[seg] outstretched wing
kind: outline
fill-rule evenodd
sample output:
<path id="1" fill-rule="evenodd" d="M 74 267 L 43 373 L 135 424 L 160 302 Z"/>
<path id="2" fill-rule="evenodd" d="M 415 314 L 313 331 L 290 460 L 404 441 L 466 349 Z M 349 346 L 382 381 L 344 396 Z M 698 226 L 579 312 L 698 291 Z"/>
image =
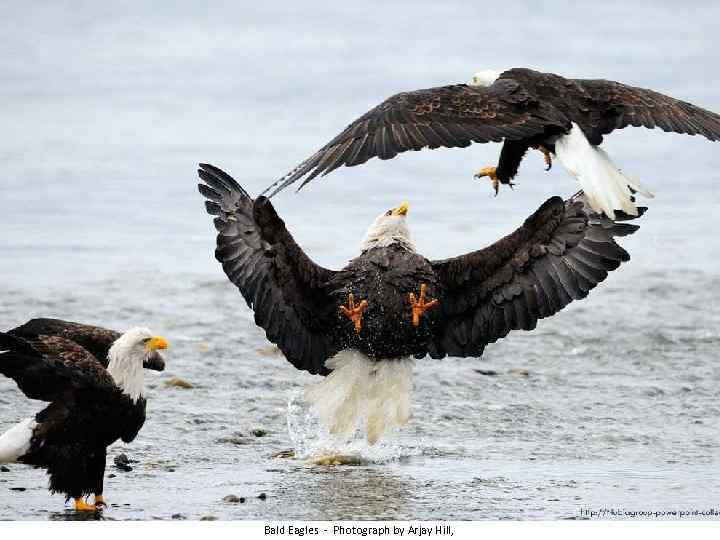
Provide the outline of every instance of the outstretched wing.
<path id="1" fill-rule="evenodd" d="M 120 332 L 97 326 L 50 318 L 36 318 L 30 320 L 22 325 L 12 329 L 7 333 L 29 340 L 36 340 L 41 336 L 63 338 L 54 342 L 46 339 L 48 347 L 55 343 L 57 349 L 43 351 L 52 356 L 60 354 L 63 350 L 68 348 L 72 349 L 74 344 L 93 355 L 105 368 L 108 364 L 108 352 L 113 343 L 121 336 Z M 163 372 L 165 366 L 165 359 L 159 351 L 153 351 L 143 364 L 145 368 Z"/>
<path id="2" fill-rule="evenodd" d="M 582 89 L 584 101 L 589 104 L 587 116 L 589 126 L 594 138 L 628 126 L 652 128 L 658 127 L 665 131 L 691 135 L 701 135 L 712 141 L 720 140 L 720 115 L 687 102 L 676 99 L 648 89 L 639 88 L 612 81 L 598 80 L 575 80 Z"/>
<path id="3" fill-rule="evenodd" d="M 514 68 L 503 73 L 501 77 L 513 79 L 528 88 L 537 98 L 550 103 L 563 112 L 581 127 L 591 143 L 597 145 L 602 142 L 602 136 L 615 130 L 631 126 L 651 128 L 659 127 L 665 131 L 693 135 L 701 135 L 713 141 L 720 140 L 720 115 L 687 102 L 676 99 L 652 90 L 630 86 L 619 82 L 605 80 L 567 79 L 554 74 L 538 72 L 524 68 Z"/>
<path id="4" fill-rule="evenodd" d="M 333 324 L 337 317 L 337 307 L 332 302 L 325 287 L 335 272 L 316 265 L 296 243 L 268 199 L 260 196 L 255 202 L 236 181 L 221 170 L 211 165 L 201 164 L 198 173 L 205 184 L 199 184 L 199 191 L 207 198 L 206 205 L 207 212 L 215 216 L 214 223 L 218 232 L 215 256 L 222 265 L 227 276 L 239 289 L 249 306 L 255 311 L 255 323 L 264 329 L 269 340 L 277 345 L 291 363 L 297 368 L 314 373 L 326 374 L 325 361 L 342 349 L 341 344 L 335 342 L 332 331 Z"/>
<path id="5" fill-rule="evenodd" d="M 488 88 L 471 87 L 466 85 L 446 86 L 401 93 L 391 97 L 350 124 L 336 137 L 293 170 L 267 188 L 264 193 L 272 190 L 271 196 L 308 174 L 300 188 L 320 174 L 327 174 L 341 166 L 356 166 L 376 157 L 385 160 L 395 157 L 398 153 L 426 148 L 453 147 L 467 147 L 473 142 L 481 143 L 523 139 L 545 133 L 547 129 L 559 128 L 563 130 L 569 128 L 569 122 L 554 109 L 534 99 L 515 81 L 501 79 Z"/>
<path id="6" fill-rule="evenodd" d="M 613 270 L 629 259 L 628 253 L 614 241 L 614 237 L 629 235 L 639 228 L 635 225 L 615 222 L 593 212 L 580 194 L 567 201 L 554 197 L 545 202 L 519 229 L 487 248 L 458 257 L 431 263 L 443 289 L 441 300 L 442 316 L 436 329 L 433 343 L 428 348 L 428 354 L 436 359 L 446 355 L 464 357 L 481 355 L 486 345 L 506 336 L 511 330 L 535 328 L 538 320 L 555 314 L 572 301 L 583 298 Z M 624 214 L 618 219 L 628 219 Z"/>
<path id="7" fill-rule="evenodd" d="M 0 333 L 0 373 L 15 380 L 19 388 L 28 398 L 46 401 L 54 401 L 64 397 L 75 400 L 77 391 L 91 397 L 101 393 L 108 396 L 117 394 L 117 387 L 108 372 L 88 352 L 66 349 L 60 356 L 50 356 L 43 353 L 48 344 L 42 340 L 34 343 L 10 334 Z M 53 350 L 56 345 L 49 345 Z"/>

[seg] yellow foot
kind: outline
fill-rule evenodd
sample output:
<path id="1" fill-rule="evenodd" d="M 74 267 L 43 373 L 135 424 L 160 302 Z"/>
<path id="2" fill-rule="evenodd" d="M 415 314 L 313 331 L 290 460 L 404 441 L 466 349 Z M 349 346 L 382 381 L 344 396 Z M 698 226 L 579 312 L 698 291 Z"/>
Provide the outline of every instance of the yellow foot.
<path id="1" fill-rule="evenodd" d="M 531 147 L 543 153 L 544 159 L 546 166 L 546 171 L 549 171 L 552 167 L 552 155 L 550 151 L 546 147 L 542 145 L 535 145 Z"/>
<path id="2" fill-rule="evenodd" d="M 104 497 L 101 495 L 95 495 L 95 497 L 94 504 L 96 508 L 106 508 L 107 506 L 106 502 L 104 501 Z"/>
<path id="3" fill-rule="evenodd" d="M 353 322 L 356 334 L 360 334 L 362 323 L 362 314 L 368 306 L 368 301 L 362 300 L 356 307 L 353 294 L 348 294 L 348 306 L 339 306 L 342 313 Z"/>
<path id="4" fill-rule="evenodd" d="M 409 293 L 408 297 L 412 308 L 412 320 L 413 326 L 417 328 L 420 322 L 420 318 L 424 313 L 426 311 L 439 305 L 439 301 L 436 299 L 426 302 L 425 297 L 427 285 L 425 283 L 421 283 L 420 288 L 420 296 L 418 300 L 413 292 Z"/>
<path id="5" fill-rule="evenodd" d="M 91 505 L 85 502 L 83 498 L 77 498 L 74 500 L 75 504 L 75 511 L 87 511 L 96 512 L 97 510 L 96 505 Z"/>
<path id="6" fill-rule="evenodd" d="M 474 175 L 474 178 L 481 179 L 479 178 L 488 177 L 491 182 L 496 196 L 498 195 L 500 182 L 508 185 L 512 188 L 515 184 L 509 181 L 501 181 L 497 175 L 497 168 L 489 166 L 481 169 Z"/>

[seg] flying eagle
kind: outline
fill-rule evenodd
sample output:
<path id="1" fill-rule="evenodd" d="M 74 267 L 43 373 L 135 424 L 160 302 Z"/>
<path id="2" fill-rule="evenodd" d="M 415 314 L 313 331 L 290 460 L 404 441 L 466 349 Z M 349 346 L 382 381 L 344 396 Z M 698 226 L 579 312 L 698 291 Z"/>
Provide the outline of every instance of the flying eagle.
<path id="1" fill-rule="evenodd" d="M 165 363 L 159 351 L 168 347 L 164 338 L 153 335 L 147 328 L 133 328 L 122 334 L 103 328 L 53 319 L 35 319 L 6 333 L 0 333 L 0 373 L 15 380 L 19 388 L 29 398 L 49 402 L 48 406 L 33 417 L 22 421 L 0 436 L 0 463 L 19 462 L 46 469 L 50 478 L 50 489 L 52 493 L 60 492 L 74 499 L 76 511 L 94 511 L 104 505 L 103 486 L 107 447 L 119 439 L 129 444 L 134 439 L 145 422 L 146 401 L 143 395 L 143 367 L 163 371 Z M 93 505 L 86 503 L 84 497 L 92 493 L 95 497 Z"/>
<path id="2" fill-rule="evenodd" d="M 429 260 L 417 253 L 407 225 L 408 203 L 386 211 L 374 220 L 360 246 L 361 253 L 339 272 L 316 265 L 294 240 L 268 198 L 261 196 L 254 201 L 233 178 L 212 165 L 200 164 L 201 191 L 218 233 L 215 256 L 255 314 L 255 322 L 296 368 L 328 377 L 306 393 L 330 433 L 347 435 L 355 431 L 358 419 L 364 418 L 369 443 L 376 442 L 387 427 L 405 424 L 408 420 L 413 358 L 480 357 L 486 347 L 516 329 L 533 330 L 539 319 L 552 316 L 572 301 L 583 297 L 630 256 L 613 239 L 633 233 L 639 226 L 616 222 L 590 209 L 581 193 L 564 202 L 560 197 L 550 198 L 515 231 L 484 249 L 444 260 Z M 630 218 L 618 211 L 617 219 Z"/>
<path id="3" fill-rule="evenodd" d="M 591 207 L 614 219 L 614 210 L 621 210 L 630 215 L 637 215 L 633 191 L 653 197 L 638 181 L 623 175 L 600 147 L 605 134 L 629 126 L 659 127 L 665 131 L 693 135 L 699 134 L 713 141 L 720 140 L 720 115 L 654 91 L 605 80 L 567 79 L 557 75 L 523 68 L 514 68 L 504 72 L 487 70 L 476 73 L 469 84 L 457 84 L 396 94 L 358 118 L 327 144 L 265 190 L 271 196 L 305 176 L 300 188 L 320 174 L 325 175 L 342 166 L 357 166 L 374 157 L 387 160 L 404 151 L 444 147 L 466 147 L 473 143 L 504 142 L 497 166 L 481 168 L 474 177 L 490 177 L 497 195 L 499 184 L 511 185 L 526 152 L 531 148 L 542 150 L 549 170 L 553 154 L 579 182 Z"/>

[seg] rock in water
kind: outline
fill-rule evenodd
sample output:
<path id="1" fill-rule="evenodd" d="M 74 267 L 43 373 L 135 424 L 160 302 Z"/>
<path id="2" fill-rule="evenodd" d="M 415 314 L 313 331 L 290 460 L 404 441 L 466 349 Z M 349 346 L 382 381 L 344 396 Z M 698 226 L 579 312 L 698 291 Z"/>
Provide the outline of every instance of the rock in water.
<path id="1" fill-rule="evenodd" d="M 174 377 L 164 382 L 166 387 L 175 387 L 185 389 L 190 389 L 194 388 L 194 385 L 178 377 Z"/>
<path id="2" fill-rule="evenodd" d="M 239 497 L 235 495 L 231 494 L 226 496 L 222 499 L 224 501 L 222 502 L 233 503 L 242 503 L 246 502 L 244 497 Z"/>
<path id="3" fill-rule="evenodd" d="M 115 457 L 114 462 L 115 466 L 122 471 L 128 472 L 133 470 L 132 466 L 130 466 L 130 461 L 128 457 L 123 453 Z"/>

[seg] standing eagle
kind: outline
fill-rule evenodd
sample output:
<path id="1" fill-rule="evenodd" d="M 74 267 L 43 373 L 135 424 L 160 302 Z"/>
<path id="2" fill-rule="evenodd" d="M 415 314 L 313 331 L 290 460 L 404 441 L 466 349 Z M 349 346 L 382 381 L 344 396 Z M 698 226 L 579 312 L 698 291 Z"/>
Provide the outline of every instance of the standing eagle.
<path id="1" fill-rule="evenodd" d="M 300 187 L 319 175 L 325 175 L 341 166 L 357 166 L 374 157 L 387 160 L 404 151 L 444 147 L 466 147 L 473 143 L 504 142 L 497 166 L 481 168 L 475 176 L 491 178 L 496 194 L 500 183 L 510 185 L 526 152 L 531 148 L 542 150 L 549 170 L 554 154 L 573 177 L 577 178 L 592 209 L 614 219 L 614 210 L 621 210 L 630 215 L 637 215 L 633 191 L 653 197 L 638 181 L 623 175 L 599 146 L 607 133 L 629 126 L 659 127 L 665 131 L 693 135 L 699 134 L 713 141 L 720 140 L 720 115 L 654 91 L 605 80 L 567 79 L 557 75 L 523 68 L 514 68 L 504 72 L 488 70 L 476 73 L 469 84 L 458 84 L 395 94 L 348 125 L 341 133 L 286 175 L 267 188 L 271 196 L 307 175 Z"/>
<path id="2" fill-rule="evenodd" d="M 60 492 L 74 499 L 76 511 L 93 511 L 104 505 L 103 486 L 107 447 L 119 439 L 129 444 L 134 439 L 145 422 L 146 401 L 143 395 L 143 367 L 156 370 L 163 370 L 166 363 L 158 351 L 167 348 L 167 342 L 144 328 L 133 328 L 122 334 L 102 328 L 53 319 L 35 319 L 6 333 L 0 333 L 0 373 L 15 380 L 19 388 L 29 398 L 49 402 L 48 406 L 33 417 L 22 421 L 0 436 L 0 463 L 19 462 L 46 469 L 49 475 L 51 493 Z M 92 493 L 95 497 L 93 506 L 85 502 L 84 497 Z"/>
<path id="3" fill-rule="evenodd" d="M 337 272 L 315 264 L 293 239 L 267 197 L 251 198 L 233 178 L 212 165 L 200 164 L 200 189 L 218 232 L 215 256 L 255 313 L 255 321 L 296 368 L 329 377 L 306 392 L 331 434 L 352 434 L 359 418 L 364 418 L 369 443 L 376 442 L 387 427 L 404 424 L 408 420 L 413 358 L 480 357 L 485 347 L 516 329 L 533 330 L 539 319 L 553 315 L 575 299 L 580 299 L 630 257 L 613 239 L 635 232 L 637 225 L 615 222 L 591 210 L 581 193 L 566 201 L 558 197 L 550 198 L 514 232 L 483 249 L 445 260 L 429 260 L 416 252 L 407 224 L 408 203 L 389 210 L 376 218 L 360 245 L 361 254 Z M 618 212 L 618 219 L 629 217 Z"/>

